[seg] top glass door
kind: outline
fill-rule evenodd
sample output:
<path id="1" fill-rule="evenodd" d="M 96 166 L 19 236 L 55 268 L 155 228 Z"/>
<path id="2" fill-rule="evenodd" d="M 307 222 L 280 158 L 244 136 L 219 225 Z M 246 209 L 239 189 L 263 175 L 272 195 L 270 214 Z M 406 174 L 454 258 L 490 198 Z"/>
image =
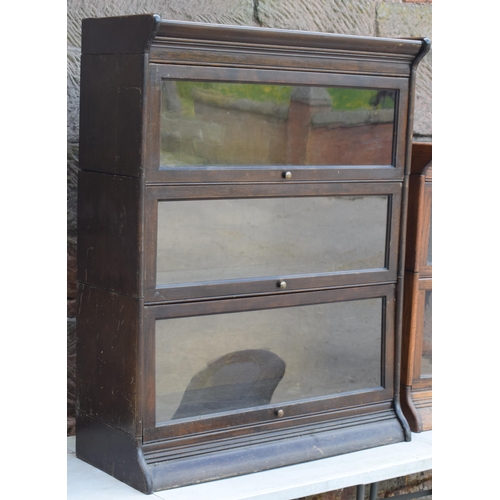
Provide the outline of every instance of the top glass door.
<path id="1" fill-rule="evenodd" d="M 210 81 L 185 81 L 163 80 L 161 90 L 162 99 L 160 168 L 219 166 L 352 166 L 392 165 L 393 161 L 393 147 L 396 90 L 338 87 L 299 86 L 249 83 L 230 83 Z"/>

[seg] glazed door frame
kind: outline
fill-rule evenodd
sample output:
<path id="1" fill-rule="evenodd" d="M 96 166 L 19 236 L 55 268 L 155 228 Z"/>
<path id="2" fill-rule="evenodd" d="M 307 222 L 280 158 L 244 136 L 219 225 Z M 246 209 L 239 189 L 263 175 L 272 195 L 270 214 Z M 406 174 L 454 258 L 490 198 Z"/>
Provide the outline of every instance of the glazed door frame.
<path id="1" fill-rule="evenodd" d="M 244 69 L 218 66 L 150 64 L 147 79 L 144 115 L 144 122 L 145 129 L 143 147 L 144 153 L 143 160 L 147 184 L 180 183 L 244 182 L 283 182 L 283 170 L 290 170 L 292 174 L 291 182 L 321 181 L 378 180 L 394 181 L 403 179 L 405 166 L 405 145 L 408 114 L 407 103 L 409 88 L 408 80 L 404 78 L 320 72 L 301 72 L 299 67 L 294 71 L 259 69 Z M 240 83 L 257 83 L 325 87 L 340 87 L 393 90 L 396 92 L 393 128 L 392 165 L 351 166 L 303 166 L 289 165 L 249 166 L 193 166 L 178 168 L 160 168 L 160 126 L 162 80 L 173 80 L 206 81 Z"/>
<path id="2" fill-rule="evenodd" d="M 394 395 L 394 366 L 396 358 L 395 347 L 396 296 L 395 285 L 372 285 L 363 287 L 354 287 L 268 296 L 237 298 L 145 306 L 144 315 L 143 373 L 144 377 L 143 424 L 143 442 L 152 442 L 158 440 L 172 440 L 172 446 L 186 445 L 198 442 L 237 436 L 255 432 L 257 427 L 262 431 L 274 431 L 282 429 L 292 432 L 295 425 L 314 424 L 345 417 L 355 411 L 363 412 L 363 407 L 371 413 L 378 404 L 381 412 L 392 407 L 390 402 Z M 155 396 L 156 373 L 155 368 L 156 351 L 155 340 L 155 320 L 248 311 L 367 299 L 383 298 L 381 334 L 382 357 L 381 364 L 381 386 L 374 388 L 312 399 L 271 405 L 232 412 L 219 416 L 206 415 L 202 417 L 160 423 L 156 423 Z M 284 410 L 286 418 L 282 419 L 276 418 L 274 411 L 278 406 Z"/>
<path id="3" fill-rule="evenodd" d="M 310 183 L 292 184 L 280 183 L 278 184 L 253 184 L 150 186 L 146 187 L 145 214 L 145 258 L 144 291 L 146 304 L 230 296 L 286 293 L 331 287 L 350 286 L 379 283 L 396 283 L 398 264 L 397 257 L 400 227 L 401 183 Z M 158 201 L 241 199 L 259 199 L 268 198 L 327 197 L 330 196 L 388 196 L 385 257 L 385 268 L 325 273 L 312 273 L 300 275 L 285 275 L 193 283 L 184 283 L 160 286 L 156 282 L 157 239 L 158 231 Z M 276 287 L 277 280 L 286 280 L 287 286 L 283 292 Z"/>

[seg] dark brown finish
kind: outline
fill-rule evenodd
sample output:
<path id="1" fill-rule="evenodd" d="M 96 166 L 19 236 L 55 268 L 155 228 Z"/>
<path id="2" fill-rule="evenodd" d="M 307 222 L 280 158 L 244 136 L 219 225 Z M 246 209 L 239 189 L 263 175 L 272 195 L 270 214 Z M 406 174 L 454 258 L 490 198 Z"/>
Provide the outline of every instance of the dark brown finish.
<path id="1" fill-rule="evenodd" d="M 142 300 L 80 283 L 77 323 L 78 332 L 77 345 L 77 407 L 80 415 L 85 414 L 129 434 L 140 436 L 138 401 L 139 340 L 136 335 L 142 320 Z M 86 335 L 81 332 L 92 332 Z"/>
<path id="2" fill-rule="evenodd" d="M 148 52 L 152 40 L 160 25 L 161 19 L 158 15 L 135 15 L 133 16 L 126 16 L 96 19 L 84 19 L 82 22 L 82 53 L 89 54 L 137 54 Z"/>
<path id="3" fill-rule="evenodd" d="M 78 261 L 78 282 L 136 297 L 142 296 L 141 248 L 142 232 L 142 202 L 143 194 L 141 179 L 86 171 L 80 171 L 79 176 L 78 217 L 81 230 L 78 237 L 77 257 Z M 134 246 L 129 242 L 134 241 Z"/>
<path id="4" fill-rule="evenodd" d="M 144 100 L 144 77 L 147 65 L 147 56 L 142 54 L 90 55 L 83 52 L 81 62 L 80 147 L 79 158 L 81 170 L 109 173 L 130 176 L 141 176 L 143 171 L 142 158 Z M 95 113 L 96 108 L 100 109 L 102 113 Z"/>
<path id="5" fill-rule="evenodd" d="M 233 26 L 206 26 L 199 24 L 166 21 L 162 21 L 151 48 L 151 58 L 153 62 L 168 63 L 190 63 L 201 60 L 211 65 L 224 65 L 236 67 L 268 67 L 274 69 L 301 69 L 305 71 L 318 70 L 344 73 L 409 76 L 410 66 L 422 47 L 421 40 L 405 40 L 404 45 L 393 39 L 376 38 L 298 31 L 275 30 Z M 212 59 L 211 52 L 218 52 L 217 60 Z M 291 54 L 295 56 L 292 63 Z"/>
<path id="6" fill-rule="evenodd" d="M 369 418 L 360 415 L 332 420 L 328 425 L 296 426 L 292 435 L 283 435 L 278 431 L 273 432 L 273 440 L 262 443 L 259 439 L 254 439 L 226 442 L 217 447 L 208 448 L 200 446 L 181 460 L 172 460 L 172 456 L 162 456 L 148 451 L 148 447 L 144 447 L 146 463 L 150 466 L 155 490 L 164 489 L 244 474 L 319 459 L 383 445 L 393 444 L 404 440 L 404 436 L 399 422 L 395 419 L 393 410 L 382 411 L 377 407 L 373 407 Z M 359 424 L 355 426 L 351 425 L 355 419 Z"/>
<path id="7" fill-rule="evenodd" d="M 145 493 L 194 483 L 258 471 L 410 439 L 410 429 L 400 407 L 400 357 L 407 193 L 415 67 L 429 46 L 428 40 L 395 40 L 255 28 L 222 26 L 159 20 L 159 16 L 143 15 L 84 21 L 83 26 L 78 244 L 77 361 L 77 456 Z M 167 422 L 156 422 L 156 328 L 159 321 L 269 310 L 335 303 L 348 303 L 375 299 L 379 307 L 374 327 L 381 354 L 374 385 L 336 394 L 273 403 L 271 397 L 283 374 L 280 366 L 266 379 L 265 396 L 246 405 L 236 398 L 224 409 L 219 397 L 212 414 L 197 416 L 190 410 Z M 160 167 L 162 81 L 168 80 L 247 82 L 315 87 L 352 87 L 394 92 L 395 100 L 392 153 L 385 155 L 383 163 L 340 165 L 227 165 Z M 263 198 L 325 198 L 367 196 L 387 196 L 386 249 L 382 268 L 330 271 L 188 282 L 161 286 L 155 281 L 159 201 L 246 199 L 259 203 Z M 193 392 L 213 388 L 203 375 L 193 373 Z M 233 359 L 235 348 L 221 346 L 222 360 Z M 237 351 L 257 351 L 267 346 L 245 347 Z M 367 142 L 374 142 L 369 127 L 365 128 Z M 188 345 L 175 356 L 189 356 Z M 202 261 L 203 248 L 194 247 Z M 283 359 L 289 369 L 294 361 Z M 297 239 L 305 232 L 297 227 Z M 306 339 L 311 327 L 304 325 Z M 336 335 L 325 327 L 325 335 Z"/>
<path id="8" fill-rule="evenodd" d="M 407 249 L 405 264 L 404 323 L 403 334 L 402 375 L 401 383 L 402 407 L 413 432 L 419 432 L 432 429 L 432 377 L 423 375 L 421 365 L 422 357 L 425 350 L 431 353 L 432 347 L 424 342 L 424 323 L 426 292 L 432 290 L 432 266 L 428 261 L 428 252 L 431 229 L 432 177 L 432 145 L 428 143 L 414 143 L 412 151 L 412 161 L 409 185 L 409 205 L 408 212 Z"/>

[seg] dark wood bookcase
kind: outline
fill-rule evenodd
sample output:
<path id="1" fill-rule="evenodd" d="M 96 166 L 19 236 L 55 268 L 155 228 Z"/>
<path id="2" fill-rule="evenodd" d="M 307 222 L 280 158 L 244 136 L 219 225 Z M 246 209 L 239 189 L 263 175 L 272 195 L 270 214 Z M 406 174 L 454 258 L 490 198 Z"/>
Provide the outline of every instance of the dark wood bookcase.
<path id="1" fill-rule="evenodd" d="M 401 381 L 402 407 L 413 432 L 432 430 L 432 238 L 431 223 L 432 201 L 432 145 L 428 143 L 414 143 L 413 148 L 409 186 L 409 197 L 405 275 L 402 375 Z"/>
<path id="2" fill-rule="evenodd" d="M 411 433 L 400 404 L 404 261 L 415 73 L 430 44 L 426 39 L 402 40 L 167 21 L 153 14 L 84 20 L 82 37 L 80 159 L 78 210 L 77 418 L 76 455 L 145 493 L 303 462 L 410 439 Z"/>

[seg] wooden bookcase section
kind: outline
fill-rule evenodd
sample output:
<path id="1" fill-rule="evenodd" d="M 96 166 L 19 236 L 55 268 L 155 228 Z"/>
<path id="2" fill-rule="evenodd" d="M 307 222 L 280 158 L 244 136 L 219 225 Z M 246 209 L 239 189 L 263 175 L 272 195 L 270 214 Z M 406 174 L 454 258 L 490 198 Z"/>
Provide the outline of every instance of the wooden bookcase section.
<path id="1" fill-rule="evenodd" d="M 432 260 L 431 219 L 432 197 L 432 145 L 428 143 L 414 143 L 409 188 L 409 198 L 405 276 L 403 346 L 401 389 L 403 409 L 413 432 L 432 430 Z"/>
<path id="2" fill-rule="evenodd" d="M 406 207 L 412 130 L 415 70 L 431 44 L 426 39 L 404 40 L 167 21 L 153 14 L 84 20 L 82 37 L 80 159 L 78 207 L 77 425 L 76 456 L 145 493 L 298 463 L 410 439 L 411 433 L 400 406 L 400 383 Z"/>

